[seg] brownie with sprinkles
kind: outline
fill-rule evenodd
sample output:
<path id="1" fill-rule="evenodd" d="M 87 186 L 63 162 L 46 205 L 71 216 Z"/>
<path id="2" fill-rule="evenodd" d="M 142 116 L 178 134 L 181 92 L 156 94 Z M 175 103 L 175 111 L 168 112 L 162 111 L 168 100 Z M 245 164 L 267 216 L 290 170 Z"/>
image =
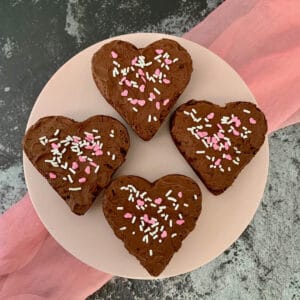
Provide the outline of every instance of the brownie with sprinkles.
<path id="1" fill-rule="evenodd" d="M 124 119 L 129 124 L 139 137 L 146 141 L 150 140 L 156 133 L 178 98 L 182 93 L 186 87 L 190 79 L 192 71 L 192 60 L 188 52 L 179 44 L 175 41 L 167 38 L 156 41 L 144 48 L 139 49 L 135 46 L 128 42 L 119 40 L 114 40 L 102 46 L 94 55 L 92 59 L 92 72 L 94 80 L 101 93 L 108 103 L 112 105 Z"/>
<path id="2" fill-rule="evenodd" d="M 190 101 L 178 107 L 171 118 L 170 129 L 172 137 L 178 149 L 203 182 L 210 192 L 216 195 L 223 193 L 227 188 L 231 186 L 236 178 L 244 167 L 248 164 L 258 151 L 264 142 L 267 129 L 267 124 L 266 119 L 263 113 L 255 104 L 248 102 L 231 102 L 222 107 L 207 101 L 202 101 L 190 100 Z"/>
<path id="3" fill-rule="evenodd" d="M 75 214 L 82 215 L 90 208 L 95 199 L 103 188 L 108 185 L 114 172 L 124 163 L 130 142 L 128 133 L 125 127 L 118 121 L 111 117 L 98 115 L 89 118 L 83 122 L 78 122 L 63 116 L 49 116 L 40 119 L 28 129 L 23 140 L 23 147 L 26 154 L 31 162 L 43 176 L 47 179 L 49 183 L 64 200 Z"/>
<path id="4" fill-rule="evenodd" d="M 142 266 L 153 276 L 158 276 L 166 267 L 175 253 L 181 246 L 183 241 L 194 228 L 201 211 L 202 198 L 200 189 L 196 183 L 190 178 L 182 175 L 166 175 L 152 183 L 140 177 L 134 176 L 122 176 L 112 181 L 105 191 L 103 203 L 103 211 L 107 220 L 117 237 L 122 240 L 127 250 L 138 259 Z"/>

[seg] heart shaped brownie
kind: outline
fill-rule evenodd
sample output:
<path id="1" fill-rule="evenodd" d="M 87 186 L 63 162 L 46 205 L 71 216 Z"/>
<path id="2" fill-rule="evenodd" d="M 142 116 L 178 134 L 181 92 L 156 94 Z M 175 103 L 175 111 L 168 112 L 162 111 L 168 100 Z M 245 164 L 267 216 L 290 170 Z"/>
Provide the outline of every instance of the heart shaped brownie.
<path id="1" fill-rule="evenodd" d="M 158 276 L 165 268 L 174 254 L 181 246 L 182 242 L 186 237 L 194 228 L 201 211 L 201 205 L 202 199 L 200 189 L 196 183 L 188 177 L 181 175 L 168 175 L 152 183 L 140 177 L 134 176 L 123 176 L 116 179 L 108 186 L 104 194 L 103 209 L 105 217 L 112 228 L 116 236 L 123 241 L 125 246 L 129 252 L 137 258 L 145 269 L 153 276 Z"/>
<path id="2" fill-rule="evenodd" d="M 187 161 L 192 167 L 199 177 L 210 191 L 217 195 L 223 192 L 230 186 L 241 171 L 251 160 L 263 144 L 267 130 L 267 123 L 264 114 L 257 108 L 255 104 L 247 102 L 230 102 L 224 108 L 206 101 L 199 101 L 191 100 L 178 108 L 173 114 L 170 126 L 171 134 L 177 147 Z"/>
<path id="3" fill-rule="evenodd" d="M 94 80 L 98 88 L 104 97 L 119 113 L 139 136 L 144 140 L 150 140 L 158 130 L 166 117 L 178 98 L 184 90 L 190 80 L 192 69 L 192 61 L 190 56 L 186 50 L 173 40 L 165 39 L 161 39 L 151 44 L 145 48 L 139 49 L 130 43 L 119 40 L 115 40 L 101 47 L 94 55 L 92 59 L 92 71 Z"/>
<path id="4" fill-rule="evenodd" d="M 41 174 L 47 179 L 49 183 L 65 201 L 74 213 L 81 215 L 88 210 L 99 193 L 110 181 L 112 175 L 125 160 L 125 157 L 129 147 L 129 136 L 125 127 L 118 121 L 112 117 L 98 115 L 90 118 L 82 122 L 77 122 L 71 119 L 61 116 L 51 116 L 42 118 L 28 129 L 23 141 L 23 148 L 28 158 Z"/>

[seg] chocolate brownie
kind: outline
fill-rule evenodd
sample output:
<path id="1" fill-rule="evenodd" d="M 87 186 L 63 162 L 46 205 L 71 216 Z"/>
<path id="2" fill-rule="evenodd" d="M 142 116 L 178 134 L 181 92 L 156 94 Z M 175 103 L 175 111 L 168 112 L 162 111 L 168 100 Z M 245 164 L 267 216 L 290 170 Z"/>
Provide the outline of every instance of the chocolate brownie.
<path id="1" fill-rule="evenodd" d="M 198 101 L 192 100 L 177 108 L 172 117 L 170 125 L 171 134 L 176 145 L 179 150 L 206 186 L 212 193 L 217 195 L 222 193 L 230 186 L 241 171 L 251 160 L 260 148 L 264 142 L 267 129 L 267 124 L 265 116 L 262 112 L 255 104 L 248 102 L 233 102 L 229 103 L 224 107 L 205 101 Z"/>
<path id="2" fill-rule="evenodd" d="M 167 175 L 151 183 L 141 177 L 133 176 L 122 176 L 112 181 L 105 191 L 103 203 L 103 211 L 106 218 L 113 230 L 116 236 L 123 241 L 127 250 L 138 259 L 144 268 L 153 276 L 158 276 L 165 268 L 175 253 L 181 246 L 182 242 L 194 228 L 201 211 L 201 206 L 202 198 L 200 189 L 196 183 L 190 178 L 182 175 Z"/>
<path id="3" fill-rule="evenodd" d="M 192 61 L 190 55 L 183 47 L 173 40 L 167 39 L 161 39 L 144 48 L 139 49 L 130 43 L 119 40 L 115 40 L 101 47 L 94 55 L 92 59 L 92 72 L 95 83 L 103 96 L 118 112 L 141 138 L 146 141 L 151 139 L 159 129 L 162 123 L 168 114 L 178 98 L 184 90 L 190 79 L 192 71 Z"/>
<path id="4" fill-rule="evenodd" d="M 77 122 L 64 116 L 52 116 L 41 118 L 27 130 L 26 134 L 23 141 L 23 148 L 28 158 L 41 174 L 47 179 L 49 183 L 64 200 L 75 214 L 82 215 L 88 210 L 101 190 L 109 183 L 112 175 L 123 164 L 129 145 L 129 136 L 125 126 L 115 119 L 107 116 L 98 115 L 90 118 L 82 122 Z"/>

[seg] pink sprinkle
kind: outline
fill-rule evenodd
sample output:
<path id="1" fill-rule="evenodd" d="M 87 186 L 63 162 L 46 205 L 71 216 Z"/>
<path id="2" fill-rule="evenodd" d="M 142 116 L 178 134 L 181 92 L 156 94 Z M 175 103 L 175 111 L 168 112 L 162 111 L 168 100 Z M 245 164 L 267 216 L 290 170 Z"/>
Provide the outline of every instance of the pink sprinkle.
<path id="1" fill-rule="evenodd" d="M 140 199 L 137 200 L 137 205 L 139 206 L 143 206 L 144 205 L 144 201 Z"/>
<path id="2" fill-rule="evenodd" d="M 144 221 L 148 223 L 149 221 L 148 214 L 144 214 L 143 219 Z"/>
<path id="3" fill-rule="evenodd" d="M 215 143 L 214 145 L 213 143 L 213 148 L 214 150 L 218 150 L 219 149 L 219 145 Z"/>
<path id="4" fill-rule="evenodd" d="M 218 142 L 216 138 L 214 137 L 212 137 L 212 143 L 214 143 L 214 144 Z"/>
<path id="5" fill-rule="evenodd" d="M 211 141 L 211 137 L 209 135 L 206 139 L 207 143 L 209 143 L 210 145 Z"/>
<path id="6" fill-rule="evenodd" d="M 94 140 L 94 136 L 92 134 L 88 134 L 87 136 L 86 134 L 85 140 L 93 142 L 92 141 Z"/>
<path id="7" fill-rule="evenodd" d="M 122 76 L 121 82 L 123 83 L 126 79 L 125 75 L 123 78 Z"/>
<path id="8" fill-rule="evenodd" d="M 170 80 L 166 78 L 164 78 L 163 81 L 165 84 L 170 84 Z"/>
<path id="9" fill-rule="evenodd" d="M 162 54 L 164 52 L 163 49 L 157 49 L 154 51 L 158 54 Z"/>
<path id="10" fill-rule="evenodd" d="M 255 119 L 251 117 L 252 118 L 249 118 L 250 125 L 251 124 L 256 124 L 256 120 Z"/>
<path id="11" fill-rule="evenodd" d="M 137 102 L 139 106 L 144 106 L 146 102 L 145 100 L 138 100 Z"/>
<path id="12" fill-rule="evenodd" d="M 129 102 L 134 105 L 138 103 L 138 100 L 137 99 L 133 99 Z"/>
<path id="13" fill-rule="evenodd" d="M 162 198 L 158 197 L 160 198 L 156 198 L 154 201 L 155 204 L 160 205 L 162 202 Z"/>
<path id="14" fill-rule="evenodd" d="M 96 151 L 95 154 L 96 156 L 100 156 L 103 155 L 103 151 L 100 149 Z"/>
<path id="15" fill-rule="evenodd" d="M 185 223 L 185 221 L 183 220 L 179 220 L 179 218 L 176 222 L 177 225 L 181 225 Z"/>
<path id="16" fill-rule="evenodd" d="M 237 130 L 233 129 L 233 133 L 235 136 L 239 136 L 240 134 Z"/>
<path id="17" fill-rule="evenodd" d="M 149 225 L 150 224 L 154 224 L 155 222 L 155 221 L 152 217 L 151 220 L 148 220 Z"/>
<path id="18" fill-rule="evenodd" d="M 154 73 L 155 75 L 159 76 L 159 75 L 161 72 L 159 68 L 157 68 Z"/>
<path id="19" fill-rule="evenodd" d="M 235 124 L 236 127 L 239 127 L 241 124 L 241 122 L 239 118 L 237 118 Z"/>
<path id="20" fill-rule="evenodd" d="M 142 79 L 145 84 L 146 82 L 146 80 L 144 76 L 142 76 L 141 79 Z"/>
<path id="21" fill-rule="evenodd" d="M 55 143 L 51 143 L 52 150 L 53 149 L 57 149 L 60 147 Z"/>
<path id="22" fill-rule="evenodd" d="M 111 51 L 111 54 L 114 59 L 118 57 L 118 55 L 115 51 Z"/>
<path id="23" fill-rule="evenodd" d="M 73 142 L 78 143 L 79 142 L 79 138 L 74 136 L 73 137 Z"/>
<path id="24" fill-rule="evenodd" d="M 142 76 L 144 76 L 145 75 L 142 69 L 139 68 L 138 70 L 138 74 Z"/>
<path id="25" fill-rule="evenodd" d="M 126 85 L 130 87 L 131 87 L 132 84 L 130 83 L 132 82 L 127 79 L 125 81 L 125 83 Z"/>
<path id="26" fill-rule="evenodd" d="M 207 115 L 207 119 L 213 119 L 214 117 L 214 113 L 212 112 Z"/>
<path id="27" fill-rule="evenodd" d="M 219 138 L 224 138 L 224 134 L 220 132 L 217 133 L 217 134 Z"/>
<path id="28" fill-rule="evenodd" d="M 156 98 L 155 94 L 151 92 L 150 94 L 149 94 L 151 99 L 155 99 Z"/>
<path id="29" fill-rule="evenodd" d="M 131 65 L 134 66 L 135 65 L 137 61 L 137 57 L 136 56 L 133 60 L 132 58 Z"/>
<path id="30" fill-rule="evenodd" d="M 199 131 L 198 130 L 197 135 L 201 137 L 201 138 L 207 136 L 208 134 L 208 133 L 203 131 L 202 133 L 202 131 Z"/>
<path id="31" fill-rule="evenodd" d="M 94 162 L 89 162 L 91 166 L 95 167 L 99 166 Z"/>
<path id="32" fill-rule="evenodd" d="M 159 110 L 160 110 L 160 102 L 157 101 L 156 104 L 156 109 Z"/>
<path id="33" fill-rule="evenodd" d="M 165 106 L 169 103 L 169 99 L 165 99 L 163 102 L 164 107 Z"/>
<path id="34" fill-rule="evenodd" d="M 82 156 L 79 156 L 79 161 L 82 162 L 86 162 L 86 158 Z"/>
<path id="35" fill-rule="evenodd" d="M 90 166 L 87 166 L 85 169 L 85 173 L 88 174 L 90 174 Z"/>
<path id="36" fill-rule="evenodd" d="M 167 65 L 168 65 L 172 63 L 172 60 L 171 60 L 167 58 L 166 57 L 165 62 Z"/>
<path id="37" fill-rule="evenodd" d="M 130 213 L 125 213 L 124 218 L 128 219 L 132 218 L 132 214 Z"/>
<path id="38" fill-rule="evenodd" d="M 55 179 L 57 177 L 55 173 L 51 172 L 49 174 L 50 179 Z"/>
<path id="39" fill-rule="evenodd" d="M 93 149 L 95 151 L 99 150 L 100 148 L 98 144 L 96 144 Z"/>
<path id="40" fill-rule="evenodd" d="M 86 182 L 86 178 L 85 177 L 81 177 L 78 181 L 80 182 L 78 183 L 82 183 Z"/>
<path id="41" fill-rule="evenodd" d="M 178 197 L 181 198 L 182 198 L 182 194 L 183 195 L 181 191 L 179 192 L 178 193 Z"/>
<path id="42" fill-rule="evenodd" d="M 218 123 L 217 126 L 220 130 L 223 130 L 222 126 Z"/>
<path id="43" fill-rule="evenodd" d="M 225 150 L 228 150 L 229 149 L 229 145 L 226 141 L 224 145 Z"/>
<path id="44" fill-rule="evenodd" d="M 79 166 L 77 162 L 73 162 L 72 165 L 72 169 L 76 170 L 78 167 Z"/>
<path id="45" fill-rule="evenodd" d="M 161 234 L 161 238 L 166 238 L 167 236 L 167 232 L 165 231 L 164 230 Z"/>
<path id="46" fill-rule="evenodd" d="M 93 146 L 92 145 L 89 145 L 85 146 L 85 149 L 93 149 Z M 89 141 L 89 139 L 85 139 L 88 141 Z"/>
<path id="47" fill-rule="evenodd" d="M 221 161 L 220 157 L 219 159 L 216 160 L 215 163 L 216 166 L 220 165 Z"/>
<path id="48" fill-rule="evenodd" d="M 121 94 L 121 96 L 122 96 L 126 97 L 128 94 L 128 90 L 123 90 Z"/>
<path id="49" fill-rule="evenodd" d="M 232 158 L 230 154 L 226 154 L 225 157 L 227 160 L 232 160 Z"/>
<path id="50" fill-rule="evenodd" d="M 140 86 L 139 89 L 141 92 L 144 92 L 145 88 L 145 85 L 144 84 Z"/>

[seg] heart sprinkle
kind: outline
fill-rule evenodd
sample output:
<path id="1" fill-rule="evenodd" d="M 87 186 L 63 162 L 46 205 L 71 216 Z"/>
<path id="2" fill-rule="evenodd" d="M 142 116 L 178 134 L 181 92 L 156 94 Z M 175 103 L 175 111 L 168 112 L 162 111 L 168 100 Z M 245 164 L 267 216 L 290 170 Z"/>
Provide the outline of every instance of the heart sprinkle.
<path id="1" fill-rule="evenodd" d="M 160 111 L 160 102 L 150 103 L 155 99 L 162 102 L 165 107 L 169 103 L 169 99 L 159 99 L 161 92 L 157 87 L 161 85 L 167 85 L 171 83 L 171 80 L 167 76 L 167 72 L 170 71 L 170 66 L 178 61 L 178 58 L 172 59 L 170 58 L 170 54 L 162 49 L 155 49 L 155 56 L 153 61 L 146 61 L 146 57 L 142 55 L 138 56 L 131 60 L 131 66 L 121 66 L 116 59 L 119 57 L 118 53 L 114 51 L 111 52 L 113 68 L 112 73 L 113 77 L 117 79 L 120 86 L 126 86 L 121 92 L 121 96 L 127 97 L 128 103 L 135 105 L 137 104 L 142 107 L 148 103 L 148 105 L 155 105 L 156 109 Z M 133 99 L 130 89 L 138 89 L 141 94 L 141 99 Z M 159 120 L 158 116 L 152 115 L 148 115 L 148 122 L 155 122 Z M 158 65 L 154 72 L 150 74 L 147 70 L 148 67 L 153 65 L 154 63 Z M 135 107 L 133 107 L 132 111 L 136 112 L 140 111 Z M 156 85 L 150 91 L 149 90 L 154 84 Z M 149 102 L 145 103 L 147 99 Z M 131 79 L 133 76 L 134 80 Z"/>
<path id="2" fill-rule="evenodd" d="M 49 172 L 49 179 L 60 179 L 69 181 L 70 185 L 74 183 L 74 176 L 79 168 L 83 168 L 85 173 L 90 176 L 91 172 L 91 165 L 94 169 L 94 173 L 97 173 L 100 167 L 99 164 L 95 163 L 91 157 L 94 156 L 100 156 L 104 155 L 102 148 L 104 144 L 100 142 L 101 138 L 97 129 L 92 129 L 92 132 L 84 132 L 84 137 L 74 136 L 69 135 L 59 140 L 60 129 L 56 129 L 52 137 L 48 137 L 44 136 L 39 138 L 39 142 L 45 147 L 50 147 L 49 151 L 52 155 L 52 159 L 46 159 L 45 162 L 55 168 L 60 168 L 69 173 L 59 176 L 53 172 Z M 68 149 L 77 154 L 78 160 L 71 163 L 63 159 Z M 68 191 L 80 191 L 81 187 L 70 186 Z M 77 180 L 82 184 L 87 181 L 87 177 L 82 177 Z M 112 128 L 110 135 L 110 137 L 114 138 L 114 131 Z M 80 166 L 85 164 L 89 164 L 82 167 Z M 115 158 L 115 153 L 111 156 Z M 68 167 L 69 163 L 71 167 Z"/>
<path id="3" fill-rule="evenodd" d="M 221 172 L 225 172 L 225 168 L 230 173 L 232 169 L 231 165 L 227 166 L 229 162 L 236 165 L 240 165 L 240 159 L 239 155 L 241 152 L 237 147 L 233 147 L 235 158 L 227 152 L 232 148 L 232 143 L 230 135 L 244 139 L 247 139 L 252 132 L 251 130 L 244 126 L 241 127 L 241 121 L 239 117 L 232 114 L 229 116 L 222 116 L 219 123 L 217 123 L 217 132 L 209 134 L 207 131 L 203 131 L 204 128 L 212 128 L 213 124 L 209 121 L 215 118 L 214 112 L 210 112 L 206 117 L 198 116 L 198 111 L 194 108 L 189 111 L 182 112 L 196 123 L 196 126 L 187 128 L 188 132 L 193 135 L 196 139 L 201 141 L 204 148 L 196 151 L 197 154 L 203 155 L 211 162 L 209 167 L 213 169 L 217 169 Z M 209 149 L 210 148 L 214 149 L 217 152 L 215 156 L 206 155 L 205 149 Z M 256 122 L 251 116 L 249 119 L 250 124 L 256 124 Z M 244 109 L 243 112 L 247 114 L 252 114 L 249 110 Z M 226 162 L 227 167 L 223 166 Z"/>
<path id="4" fill-rule="evenodd" d="M 133 184 L 127 184 L 129 185 L 119 187 L 121 191 L 128 191 L 129 194 L 128 199 L 129 202 L 136 203 L 135 208 L 140 211 L 145 209 L 149 205 L 156 210 L 156 215 L 158 214 L 161 218 L 161 222 L 159 219 L 150 216 L 146 213 L 139 217 L 133 211 L 124 213 L 124 219 L 131 219 L 132 225 L 137 219 L 139 231 L 143 233 L 142 242 L 148 244 L 150 240 L 160 243 L 169 236 L 174 239 L 177 236 L 176 229 L 173 224 L 180 226 L 185 223 L 183 212 L 180 210 L 188 206 L 185 202 L 181 208 L 175 195 L 173 197 L 173 190 L 168 190 L 166 194 L 160 197 L 153 199 L 147 195 L 147 192 L 138 190 Z M 169 201 L 176 212 L 175 220 L 172 220 L 170 212 L 166 205 L 161 205 L 163 201 Z M 177 193 L 178 198 L 182 198 L 183 194 L 181 191 Z M 193 201 L 197 200 L 197 195 L 193 195 Z M 127 230 L 121 228 L 127 228 L 125 225 L 118 230 Z M 116 210 L 119 210 L 124 207 L 116 207 Z M 130 232 L 133 236 L 136 233 Z"/>

